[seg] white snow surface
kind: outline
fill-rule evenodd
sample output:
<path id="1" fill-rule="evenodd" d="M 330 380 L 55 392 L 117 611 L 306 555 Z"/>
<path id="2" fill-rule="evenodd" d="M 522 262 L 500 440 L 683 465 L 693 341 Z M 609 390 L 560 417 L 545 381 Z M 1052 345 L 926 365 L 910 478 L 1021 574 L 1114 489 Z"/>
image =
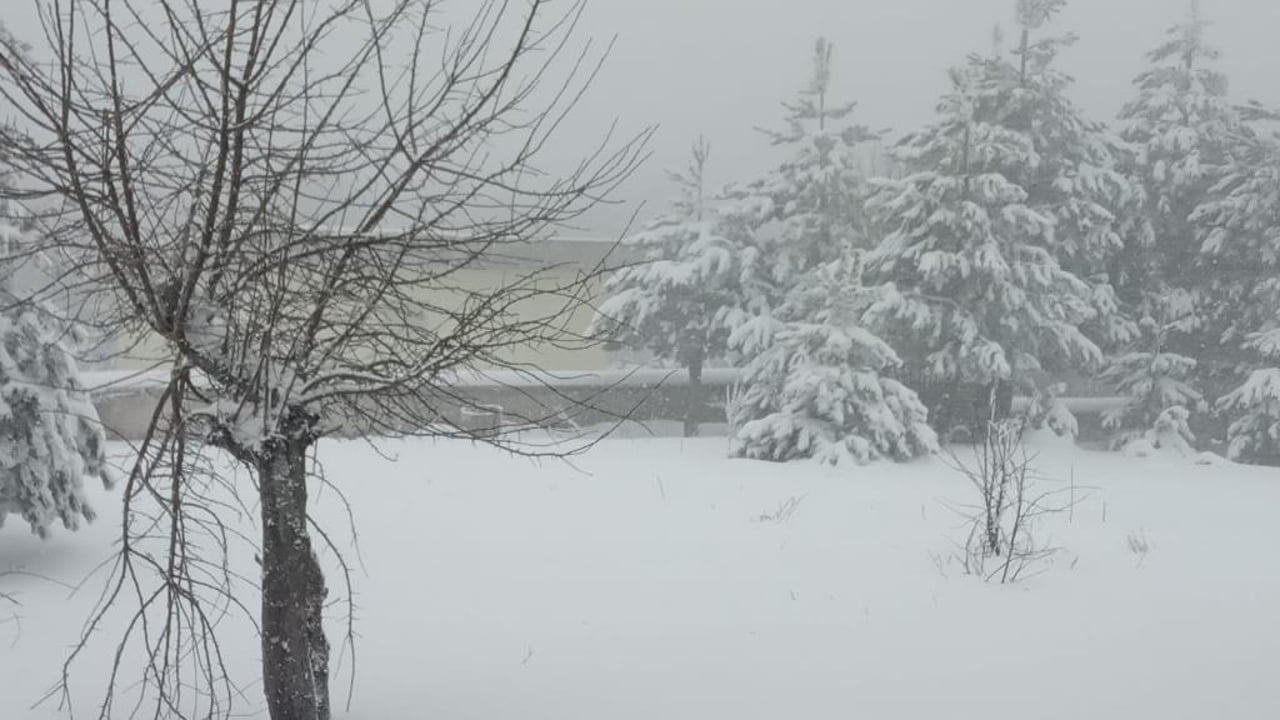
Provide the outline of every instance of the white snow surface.
<path id="1" fill-rule="evenodd" d="M 1280 477 L 1274 469 L 1087 452 L 1049 438 L 1038 440 L 1039 467 L 1065 489 L 1073 473 L 1079 499 L 1073 516 L 1051 516 L 1038 535 L 1064 548 L 1046 572 L 1014 586 L 986 585 L 947 560 L 963 537 L 962 524 L 948 504 L 967 500 L 967 482 L 941 459 L 837 469 L 727 459 L 724 438 L 609 440 L 574 463 L 533 463 L 462 442 L 382 442 L 383 458 L 363 442 L 325 442 L 320 451 L 330 478 L 352 502 L 364 564 L 356 568 L 359 643 L 352 710 L 345 712 L 348 657 L 334 671 L 336 716 L 345 720 L 449 719 L 598 720 L 805 718 L 1185 720 L 1280 718 L 1280 552 Z M 0 623 L 0 718 L 47 720 L 65 717 L 52 706 L 30 707 L 52 682 L 97 592 L 93 580 L 78 594 L 30 578 L 7 577 L 0 590 L 19 594 L 21 624 Z M 94 488 L 100 520 L 78 534 L 59 532 L 43 544 L 16 524 L 0 532 L 0 569 L 19 568 L 74 584 L 107 553 L 120 496 Z M 225 625 L 227 655 L 246 691 L 248 717 L 263 717 L 254 665 L 258 640 L 243 620 Z M 99 633 L 90 659 L 76 669 L 77 717 L 90 717 L 107 671 L 102 664 L 117 626 Z M 354 559 L 341 502 L 330 489 L 315 494 L 316 514 Z M 257 578 L 251 551 L 241 548 L 232 559 L 240 573 Z M 342 646 L 337 605 L 329 626 L 336 659 Z M 1136 553 L 1130 537 L 1144 537 L 1150 552 Z"/>

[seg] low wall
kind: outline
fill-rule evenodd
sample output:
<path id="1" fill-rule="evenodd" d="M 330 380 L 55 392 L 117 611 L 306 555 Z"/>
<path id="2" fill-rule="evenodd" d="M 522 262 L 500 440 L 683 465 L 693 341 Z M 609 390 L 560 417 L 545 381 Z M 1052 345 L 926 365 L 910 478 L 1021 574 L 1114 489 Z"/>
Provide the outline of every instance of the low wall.
<path id="1" fill-rule="evenodd" d="M 684 371 L 656 368 L 554 375 L 500 372 L 460 376 L 451 383 L 451 390 L 466 401 L 438 411 L 444 421 L 470 428 L 488 427 L 499 422 L 496 418 L 541 418 L 553 416 L 561 408 L 565 422 L 583 426 L 613 423 L 623 418 L 653 426 L 656 432 L 678 432 L 679 424 L 659 421 L 679 421 L 692 406 L 701 422 L 722 426 L 725 421 L 725 393 L 741 376 L 737 369 L 715 369 L 705 372 L 701 387 L 692 388 Z M 161 373 L 89 373 L 85 384 L 92 389 L 99 415 L 112 440 L 141 440 L 158 405 L 167 376 Z M 1063 403 L 1078 417 L 1082 442 L 1098 442 L 1105 436 L 1099 419 L 1102 412 L 1123 401 L 1117 398 L 1064 398 Z M 344 435 L 362 435 L 357 423 L 351 423 Z M 1018 398 L 1014 405 L 1025 405 L 1026 399 Z"/>

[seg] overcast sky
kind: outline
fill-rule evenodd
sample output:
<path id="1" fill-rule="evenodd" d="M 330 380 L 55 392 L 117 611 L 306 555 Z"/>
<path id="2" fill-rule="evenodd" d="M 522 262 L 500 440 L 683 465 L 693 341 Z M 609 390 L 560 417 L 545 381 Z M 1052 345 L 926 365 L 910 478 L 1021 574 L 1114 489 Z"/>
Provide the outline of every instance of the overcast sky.
<path id="1" fill-rule="evenodd" d="M 603 71 L 554 144 L 561 157 L 548 158 L 548 170 L 563 161 L 568 167 L 617 119 L 623 130 L 636 131 L 652 123 L 660 128 L 650 147 L 653 157 L 620 192 L 621 204 L 592 214 L 576 234 L 618 235 L 640 201 L 646 202 L 641 218 L 660 208 L 671 193 L 663 172 L 685 164 L 690 145 L 701 132 L 712 141 L 712 185 L 749 178 L 765 171 L 776 161 L 754 127 L 781 125 L 780 101 L 792 99 L 808 80 L 814 39 L 822 34 L 834 42 L 836 99 L 858 102 L 856 120 L 873 128 L 905 132 L 930 121 L 939 95 L 946 89 L 946 70 L 970 52 L 990 50 L 993 26 L 1011 27 L 1015 0 L 589 0 L 577 39 L 617 40 Z M 1165 29 L 1187 17 L 1191 0 L 1073 0 L 1054 24 L 1053 32 L 1075 31 L 1082 39 L 1064 56 L 1064 67 L 1078 79 L 1073 97 L 1096 118 L 1111 119 L 1132 93 L 1131 80 L 1145 67 L 1144 54 L 1163 40 Z M 1280 0 L 1201 0 L 1204 14 L 1214 23 L 1209 41 L 1223 52 L 1222 69 L 1230 75 L 1233 97 L 1280 106 Z M 5 6 L 4 20 L 14 31 L 37 38 L 31 3 L 20 0 L 0 0 Z M 451 0 L 442 6 L 465 17 L 474 0 Z"/>
<path id="2" fill-rule="evenodd" d="M 764 124 L 777 126 L 781 118 L 780 101 L 791 98 L 807 79 L 813 41 L 820 33 L 835 42 L 835 86 L 841 97 L 859 102 L 858 120 L 872 127 L 906 130 L 930 121 L 938 96 L 945 89 L 946 69 L 969 52 L 989 49 L 995 23 L 1010 27 L 1015 0 L 590 0 L 582 33 L 604 38 L 616 34 L 618 43 L 601 77 L 581 107 L 575 123 L 585 129 L 618 117 L 628 128 L 651 122 L 662 126 L 652 146 L 653 159 L 625 190 L 627 201 L 648 197 L 650 210 L 667 196 L 662 169 L 683 164 L 689 145 L 701 131 L 713 142 L 713 179 L 718 183 L 767 170 L 769 159 L 761 156 L 762 143 L 752 128 Z M 1162 40 L 1165 29 L 1188 15 L 1189 0 L 1073 0 L 1054 25 L 1057 30 L 1077 32 L 1082 40 L 1064 56 L 1065 68 L 1076 77 L 1075 99 L 1097 118 L 1110 119 L 1131 95 L 1131 79 L 1144 68 L 1144 54 Z M 1224 53 L 1222 68 L 1231 76 L 1233 96 L 1280 106 L 1280 0 L 1202 0 L 1203 13 L 1214 22 L 1209 40 Z M 592 216 L 591 229 L 609 234 L 628 215 L 619 208 Z"/>

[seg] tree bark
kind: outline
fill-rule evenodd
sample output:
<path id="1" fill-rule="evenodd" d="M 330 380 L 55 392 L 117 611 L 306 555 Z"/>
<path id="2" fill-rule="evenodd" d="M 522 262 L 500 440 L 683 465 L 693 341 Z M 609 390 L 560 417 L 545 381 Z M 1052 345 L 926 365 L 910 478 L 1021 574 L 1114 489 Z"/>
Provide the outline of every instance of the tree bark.
<path id="1" fill-rule="evenodd" d="M 291 439 L 272 442 L 261 452 L 257 463 L 262 507 L 262 641 L 264 690 L 271 720 L 329 720 L 328 662 L 329 648 L 322 624 L 322 612 L 327 590 L 308 532 L 307 517 L 306 461 L 310 441 Z"/>
<path id="2" fill-rule="evenodd" d="M 702 399 L 702 381 L 703 361 L 701 357 L 694 357 L 688 366 L 689 388 L 684 409 L 683 436 L 688 438 L 699 436 L 699 421 Z"/>

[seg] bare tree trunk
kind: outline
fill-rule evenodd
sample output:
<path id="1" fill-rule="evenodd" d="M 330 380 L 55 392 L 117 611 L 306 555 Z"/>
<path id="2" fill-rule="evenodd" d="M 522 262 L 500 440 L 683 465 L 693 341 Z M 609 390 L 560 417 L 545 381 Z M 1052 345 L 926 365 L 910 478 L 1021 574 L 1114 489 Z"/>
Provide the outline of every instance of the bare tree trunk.
<path id="1" fill-rule="evenodd" d="M 687 438 L 699 436 L 699 421 L 701 406 L 704 401 L 702 394 L 702 383 L 703 359 L 699 356 L 693 359 L 688 366 L 689 382 L 689 390 L 684 409 L 683 436 Z"/>
<path id="2" fill-rule="evenodd" d="M 1013 416 L 1014 383 L 1011 379 L 995 380 L 988 388 L 991 405 L 995 410 L 989 414 L 994 415 L 990 419 L 994 421 L 1003 421 Z"/>
<path id="3" fill-rule="evenodd" d="M 960 412 L 967 412 L 969 428 L 973 442 L 984 442 L 993 424 L 1006 420 L 1012 416 L 1014 386 L 1012 380 L 994 380 L 986 384 L 967 384 L 968 391 L 965 396 L 966 408 L 961 408 Z"/>
<path id="4" fill-rule="evenodd" d="M 322 625 L 322 610 L 327 593 L 322 572 L 312 548 L 307 525 L 306 459 L 309 441 L 292 439 L 275 443 L 261 454 L 258 463 L 262 513 L 262 644 L 265 693 L 271 720 L 329 720 L 328 663 L 329 648 Z"/>

